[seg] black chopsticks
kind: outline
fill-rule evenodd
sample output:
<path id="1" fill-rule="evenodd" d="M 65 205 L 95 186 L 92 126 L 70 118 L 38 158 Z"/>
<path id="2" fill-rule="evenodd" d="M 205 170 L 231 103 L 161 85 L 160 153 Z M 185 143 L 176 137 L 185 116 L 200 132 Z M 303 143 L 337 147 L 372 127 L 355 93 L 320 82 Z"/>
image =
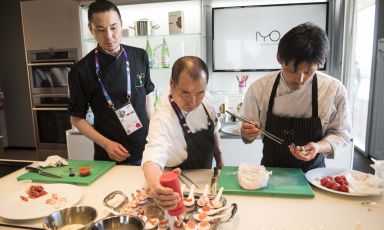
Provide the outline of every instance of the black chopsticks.
<path id="1" fill-rule="evenodd" d="M 284 140 L 276 136 L 261 128 L 254 126 L 259 130 L 260 130 L 262 134 L 274 141 L 278 143 L 278 144 L 282 144 L 284 141 Z M 235 117 L 239 120 L 245 123 L 251 124 L 254 125 L 254 123 L 233 113 L 226 110 L 227 113 Z"/>

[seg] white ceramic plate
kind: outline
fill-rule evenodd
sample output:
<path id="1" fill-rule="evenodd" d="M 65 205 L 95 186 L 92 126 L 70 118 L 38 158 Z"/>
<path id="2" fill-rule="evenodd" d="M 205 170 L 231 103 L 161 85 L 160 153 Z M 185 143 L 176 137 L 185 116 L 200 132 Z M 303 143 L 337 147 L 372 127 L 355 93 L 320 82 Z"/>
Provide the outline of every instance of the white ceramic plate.
<path id="1" fill-rule="evenodd" d="M 77 186 L 69 184 L 42 184 L 47 194 L 38 198 L 34 199 L 28 198 L 28 201 L 23 201 L 20 197 L 21 195 L 27 197 L 25 189 L 21 189 L 17 192 L 6 197 L 0 201 L 0 217 L 13 220 L 25 220 L 39 218 L 47 216 L 53 212 L 62 209 L 73 206 L 82 198 L 83 192 L 81 188 Z M 56 209 L 53 204 L 46 204 L 46 200 L 52 197 L 52 194 L 57 194 L 59 198 L 64 198 L 67 200 L 60 205 L 56 205 Z"/>
<path id="2" fill-rule="evenodd" d="M 234 135 L 238 135 L 239 137 L 240 133 L 240 127 L 237 125 L 229 125 L 227 126 L 223 126 L 221 129 L 222 132 L 227 134 Z"/>
<path id="3" fill-rule="evenodd" d="M 372 193 L 357 193 L 350 189 L 349 193 L 337 191 L 335 190 L 329 189 L 321 185 L 320 181 L 323 177 L 330 176 L 335 176 L 339 175 L 348 170 L 349 169 L 333 168 L 317 168 L 309 171 L 305 174 L 306 179 L 313 185 L 319 188 L 330 192 L 348 196 L 366 196 L 375 195 L 379 195 L 381 194 L 376 192 Z M 359 173 L 363 173 L 358 171 L 353 170 L 349 170 Z"/>

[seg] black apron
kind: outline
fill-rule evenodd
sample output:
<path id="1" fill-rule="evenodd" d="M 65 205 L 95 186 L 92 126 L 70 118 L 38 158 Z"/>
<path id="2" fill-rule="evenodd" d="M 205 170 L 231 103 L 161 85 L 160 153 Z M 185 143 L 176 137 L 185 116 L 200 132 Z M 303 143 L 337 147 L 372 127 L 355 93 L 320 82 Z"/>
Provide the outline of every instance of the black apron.
<path id="1" fill-rule="evenodd" d="M 214 142 L 215 144 L 214 135 L 214 124 L 206 108 L 203 103 L 202 105 L 207 116 L 208 122 L 208 128 L 192 133 L 186 123 L 183 115 L 180 109 L 170 95 L 170 102 L 179 120 L 184 136 L 187 146 L 187 159 L 182 163 L 176 167 L 183 169 L 208 169 L 212 168 L 213 155 L 214 151 Z"/>
<path id="2" fill-rule="evenodd" d="M 145 98 L 145 92 L 144 87 L 137 88 L 134 85 L 137 80 L 136 74 L 132 68 L 131 72 L 133 73 L 130 78 L 132 87 L 132 94 L 130 100 L 143 126 L 143 127 L 128 136 L 113 110 L 109 108 L 104 108 L 101 112 L 99 107 L 95 110 L 92 108 L 95 112 L 95 127 L 100 133 L 113 141 L 120 143 L 129 151 L 130 157 L 122 162 L 115 162 L 119 164 L 140 165 L 146 142 L 146 137 L 148 133 L 148 121 L 145 108 L 145 101 L 142 105 L 143 98 Z M 125 67 L 126 63 L 122 53 L 117 59 L 100 51 L 99 54 L 101 69 L 102 80 L 106 87 L 116 107 L 120 107 L 128 102 L 127 96 L 127 72 Z M 94 142 L 94 160 L 108 161 L 112 161 L 109 156 L 106 150 Z M 101 95 L 101 99 L 91 103 L 91 108 L 94 104 L 98 104 L 97 106 L 103 105 L 99 100 L 106 100 L 100 86 L 100 91 L 97 92 Z M 135 63 L 131 59 L 129 63 Z"/>
<path id="3" fill-rule="evenodd" d="M 321 167 L 325 167 L 324 159 L 324 155 L 320 153 L 317 154 L 314 159 L 307 161 L 303 161 L 296 159 L 288 149 L 288 145 L 292 143 L 298 146 L 302 146 L 310 142 L 316 142 L 322 139 L 322 127 L 320 118 L 318 116 L 317 78 L 315 74 L 312 81 L 312 118 L 301 118 L 281 117 L 273 115 L 272 111 L 277 88 L 280 81 L 280 73 L 279 73 L 274 83 L 270 97 L 265 130 L 283 138 L 285 142 L 281 144 L 278 144 L 267 137 L 263 137 L 263 156 L 261 162 L 262 165 L 272 167 L 301 168 L 305 172 L 311 169 Z"/>

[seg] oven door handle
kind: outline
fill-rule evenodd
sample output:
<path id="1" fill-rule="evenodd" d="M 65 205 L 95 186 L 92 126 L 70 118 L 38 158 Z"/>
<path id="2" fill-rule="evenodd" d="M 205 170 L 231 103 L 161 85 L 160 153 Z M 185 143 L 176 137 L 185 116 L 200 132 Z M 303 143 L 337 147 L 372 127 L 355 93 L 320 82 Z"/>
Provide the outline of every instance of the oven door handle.
<path id="1" fill-rule="evenodd" d="M 26 65 L 31 66 L 47 66 L 62 65 L 73 65 L 74 63 L 74 61 L 70 61 L 68 62 L 52 62 L 36 63 L 29 63 Z"/>
<path id="2" fill-rule="evenodd" d="M 67 108 L 54 108 L 48 107 L 50 108 L 32 108 L 33 111 L 66 111 L 69 109 Z"/>

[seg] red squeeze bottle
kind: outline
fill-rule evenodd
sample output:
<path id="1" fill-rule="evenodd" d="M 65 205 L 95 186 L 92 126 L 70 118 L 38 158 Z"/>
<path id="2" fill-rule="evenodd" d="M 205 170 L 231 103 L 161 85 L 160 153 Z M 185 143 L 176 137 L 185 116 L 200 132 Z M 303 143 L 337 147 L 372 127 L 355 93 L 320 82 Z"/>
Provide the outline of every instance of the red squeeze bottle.
<path id="1" fill-rule="evenodd" d="M 178 175 L 176 172 L 172 171 L 168 172 L 167 172 L 160 176 L 160 182 L 162 186 L 171 188 L 173 191 L 178 193 L 180 198 L 180 200 L 175 209 L 169 210 L 168 211 L 169 215 L 172 216 L 178 216 L 182 214 L 185 210 L 183 200 L 183 194 L 181 194 L 181 190 L 180 185 L 178 179 Z"/>

